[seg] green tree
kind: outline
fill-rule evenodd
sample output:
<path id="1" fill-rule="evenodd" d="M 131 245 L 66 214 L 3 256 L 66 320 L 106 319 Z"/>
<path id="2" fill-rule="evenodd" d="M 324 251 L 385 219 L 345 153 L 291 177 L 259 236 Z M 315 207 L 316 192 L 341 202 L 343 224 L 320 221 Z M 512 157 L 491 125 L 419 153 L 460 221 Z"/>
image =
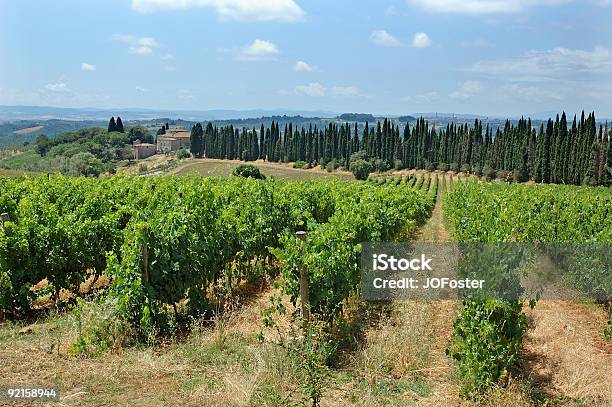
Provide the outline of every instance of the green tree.
<path id="1" fill-rule="evenodd" d="M 121 133 L 125 133 L 124 128 L 122 121 L 123 120 L 119 117 L 117 117 L 116 124 L 116 131 Z"/>
<path id="2" fill-rule="evenodd" d="M 366 180 L 371 172 L 374 170 L 373 165 L 368 161 L 361 159 L 356 159 L 350 163 L 350 170 L 353 174 L 357 180 Z"/>
<path id="3" fill-rule="evenodd" d="M 136 140 L 140 140 L 143 143 L 154 143 L 154 138 L 150 131 L 146 128 L 142 126 L 131 126 L 128 131 L 128 138 L 130 143 L 132 143 Z"/>
<path id="4" fill-rule="evenodd" d="M 36 139 L 36 150 L 39 155 L 44 156 L 46 155 L 49 150 L 51 146 L 49 140 L 49 138 L 45 135 L 38 135 Z"/>
<path id="5" fill-rule="evenodd" d="M 198 123 L 192 127 L 190 138 L 190 151 L 194 157 L 199 158 L 203 157 L 204 151 L 204 133 L 202 125 Z"/>
<path id="6" fill-rule="evenodd" d="M 114 117 L 111 117 L 111 118 L 108 125 L 108 132 L 116 132 L 117 130 L 117 125 Z"/>

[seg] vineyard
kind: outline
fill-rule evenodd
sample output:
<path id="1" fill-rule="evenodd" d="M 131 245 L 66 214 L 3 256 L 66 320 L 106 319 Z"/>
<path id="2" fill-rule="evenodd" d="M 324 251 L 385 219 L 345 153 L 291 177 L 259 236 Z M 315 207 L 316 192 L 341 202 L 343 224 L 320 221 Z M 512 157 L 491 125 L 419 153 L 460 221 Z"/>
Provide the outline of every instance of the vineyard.
<path id="1" fill-rule="evenodd" d="M 295 182 L 238 178 L 162 177 L 135 178 L 113 177 L 92 179 L 49 176 L 0 179 L 0 318 L 16 322 L 45 317 L 40 305 L 42 297 L 62 311 L 66 302 L 76 328 L 66 351 L 72 357 L 97 358 L 142 345 L 156 349 L 168 340 L 186 335 L 196 321 L 216 321 L 235 312 L 230 303 L 248 287 L 265 292 L 266 300 L 255 317 L 263 329 L 276 330 L 282 339 L 278 343 L 298 361 L 300 387 L 293 390 L 317 406 L 329 389 L 323 377 L 339 378 L 343 369 L 334 370 L 353 346 L 365 346 L 358 338 L 391 318 L 383 311 L 377 324 L 358 327 L 358 313 L 373 313 L 381 305 L 360 303 L 360 255 L 362 242 L 409 241 L 430 216 L 444 217 L 457 243 L 574 243 L 599 244 L 595 249 L 605 251 L 612 237 L 612 194 L 609 189 L 565 186 L 486 184 L 471 180 L 460 181 L 436 172 L 410 175 L 370 177 L 366 182 L 315 181 Z M 521 360 L 529 325 L 526 304 L 538 310 L 538 303 L 523 297 L 517 300 L 464 298 L 452 314 L 445 351 L 458 370 L 458 392 L 464 400 L 478 400 L 495 388 L 509 386 Z M 607 267 L 569 259 L 577 270 L 573 286 L 609 301 L 611 282 Z M 518 264 L 507 263 L 496 280 L 503 289 L 520 287 L 520 281 L 511 272 Z M 409 380 L 410 386 L 421 386 L 425 376 L 408 371 L 406 379 L 386 379 L 367 386 L 388 386 L 396 380 Z M 499 248 L 478 248 L 480 260 L 493 257 Z M 385 366 L 394 362 L 386 355 L 379 374 L 398 375 Z M 102 288 L 83 292 L 82 284 L 87 281 Z M 391 329 L 417 329 L 389 322 Z M 606 403 L 601 395 L 584 400 Z M 270 335 L 257 334 L 260 341 L 270 341 Z M 351 378 L 359 389 L 365 379 Z M 308 319 L 303 319 L 305 301 L 308 305 Z M 426 398 L 428 390 L 417 390 Z"/>
<path id="2" fill-rule="evenodd" d="M 312 306 L 315 313 L 328 320 L 340 311 L 340 304 L 355 290 L 359 280 L 358 259 L 360 241 L 391 240 L 407 229 L 423 223 L 434 204 L 431 196 L 403 186 L 376 186 L 358 183 L 321 182 L 303 183 L 262 182 L 253 180 L 205 180 L 193 178 L 133 179 L 129 178 L 85 179 L 58 177 L 23 179 L 1 178 L 0 207 L 8 219 L 0 230 L 0 262 L 2 274 L 0 296 L 2 311 L 17 316 L 27 314 L 38 293 L 29 289 L 45 279 L 54 299 L 59 298 L 61 289 L 78 293 L 79 286 L 90 274 L 96 278 L 104 273 L 112 282 L 108 295 L 113 301 L 118 317 L 143 338 L 154 332 L 171 330 L 172 318 L 179 318 L 177 304 L 185 300 L 190 313 L 206 313 L 218 298 L 208 290 L 222 291 L 243 280 L 256 280 L 274 268 L 270 253 L 271 248 L 283 251 L 287 259 L 284 275 L 285 290 L 295 301 L 299 289 L 294 264 L 299 249 L 301 261 L 316 272 L 310 274 L 310 284 L 313 288 Z M 304 245 L 293 234 L 299 230 L 307 232 L 309 238 Z M 169 306 L 175 315 L 165 312 Z"/>
<path id="3" fill-rule="evenodd" d="M 609 188 L 589 188 L 482 184 L 475 182 L 465 182 L 459 184 L 445 200 L 445 210 L 458 242 L 506 242 L 551 243 L 555 245 L 542 245 L 540 249 L 557 261 L 556 268 L 566 267 L 573 272 L 569 276 L 574 287 L 595 297 L 609 309 L 612 298 L 612 282 L 610 248 L 608 243 L 612 241 L 612 194 Z M 527 330 L 527 319 L 522 306 L 529 298 L 502 300 L 465 298 L 455 323 L 449 354 L 458 362 L 464 382 L 463 393 L 469 397 L 475 396 L 494 384 L 508 379 L 510 370 L 518 363 L 523 339 Z M 498 279 L 498 288 L 507 290 L 510 286 L 522 291 L 520 275 L 512 272 L 520 266 L 519 261 L 499 264 L 500 253 L 515 248 L 495 245 L 477 245 L 481 268 L 485 263 L 494 268 L 498 278 L 502 274 L 508 277 Z M 577 246 L 559 245 L 558 243 L 598 243 L 599 241 L 607 244 Z M 608 327 L 604 335 L 609 336 L 612 318 L 609 314 Z M 473 249 L 467 244 L 461 248 L 468 252 Z M 530 300 L 530 307 L 536 307 L 537 300 Z M 481 259 L 494 259 L 488 263 Z"/>

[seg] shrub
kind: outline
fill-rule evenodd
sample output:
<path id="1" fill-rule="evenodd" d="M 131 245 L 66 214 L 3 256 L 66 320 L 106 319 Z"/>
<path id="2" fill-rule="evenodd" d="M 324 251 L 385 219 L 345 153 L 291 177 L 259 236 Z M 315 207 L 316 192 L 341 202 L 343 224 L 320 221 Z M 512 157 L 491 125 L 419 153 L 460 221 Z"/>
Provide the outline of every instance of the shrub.
<path id="1" fill-rule="evenodd" d="M 438 170 L 443 172 L 447 172 L 449 169 L 449 165 L 445 163 L 439 163 L 437 167 Z"/>
<path id="2" fill-rule="evenodd" d="M 367 161 L 362 159 L 357 159 L 359 160 L 352 161 L 350 165 L 350 170 L 353 174 L 357 180 L 366 180 L 371 172 L 373 172 L 373 167 L 371 163 Z"/>
<path id="3" fill-rule="evenodd" d="M 470 165 L 466 163 L 461 166 L 460 171 L 466 173 L 470 172 L 472 168 L 471 167 Z"/>
<path id="4" fill-rule="evenodd" d="M 179 159 L 184 159 L 189 158 L 191 157 L 191 153 L 186 149 L 181 149 L 177 151 L 176 156 Z"/>
<path id="5" fill-rule="evenodd" d="M 403 165 L 402 161 L 398 159 L 394 161 L 394 169 L 396 170 L 400 170 L 402 169 Z"/>
<path id="6" fill-rule="evenodd" d="M 389 163 L 385 160 L 380 159 L 376 159 L 374 163 L 374 168 L 375 166 L 376 171 L 380 172 L 384 172 L 389 170 L 391 168 Z"/>
<path id="7" fill-rule="evenodd" d="M 455 172 L 453 173 L 458 173 L 459 171 L 459 167 L 457 163 L 451 163 L 449 167 L 450 171 Z"/>
<path id="8" fill-rule="evenodd" d="M 488 179 L 488 180 L 493 179 L 496 175 L 495 171 L 493 169 L 490 165 L 487 164 L 483 167 L 482 171 L 482 175 Z"/>
<path id="9" fill-rule="evenodd" d="M 331 172 L 337 169 L 338 167 L 337 161 L 334 159 L 332 159 L 325 167 L 328 172 Z"/>
<path id="10" fill-rule="evenodd" d="M 523 182 L 527 181 L 527 177 L 525 173 L 522 171 L 518 169 L 515 169 L 512 174 L 512 178 L 514 182 Z"/>
<path id="11" fill-rule="evenodd" d="M 369 161 L 369 158 L 366 151 L 365 150 L 361 150 L 354 153 L 350 156 L 349 163 L 359 160 Z"/>
<path id="12" fill-rule="evenodd" d="M 253 165 L 249 164 L 241 164 L 234 169 L 233 174 L 234 176 L 238 176 L 246 178 L 265 179 L 265 176 L 260 172 L 259 168 Z"/>
<path id="13" fill-rule="evenodd" d="M 472 171 L 475 175 L 480 176 L 482 176 L 482 168 L 479 166 L 476 165 L 472 167 Z"/>
<path id="14" fill-rule="evenodd" d="M 307 167 L 308 164 L 306 162 L 302 161 L 297 161 L 293 163 L 293 168 L 303 169 L 303 168 Z"/>
<path id="15" fill-rule="evenodd" d="M 505 170 L 498 170 L 496 173 L 496 178 L 504 181 L 508 181 L 511 180 L 511 174 L 509 171 Z"/>

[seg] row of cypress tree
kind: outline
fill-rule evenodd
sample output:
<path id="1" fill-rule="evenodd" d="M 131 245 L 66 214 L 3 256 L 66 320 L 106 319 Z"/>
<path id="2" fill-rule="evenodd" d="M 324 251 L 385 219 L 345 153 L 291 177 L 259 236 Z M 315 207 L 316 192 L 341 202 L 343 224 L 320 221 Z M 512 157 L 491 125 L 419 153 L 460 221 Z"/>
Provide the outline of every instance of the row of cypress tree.
<path id="1" fill-rule="evenodd" d="M 433 127 L 422 117 L 413 125 L 406 124 L 401 132 L 400 126 L 386 119 L 372 127 L 368 122 L 360 132 L 357 124 L 344 123 L 340 124 L 331 123 L 323 128 L 315 126 L 296 128 L 289 122 L 281 133 L 278 122 L 273 122 L 269 128 L 238 129 L 231 126 L 217 127 L 210 123 L 204 128 L 198 123 L 192 129 L 191 151 L 194 156 L 251 161 L 259 159 L 275 162 L 288 162 L 303 161 L 324 166 L 333 160 L 337 165 L 348 168 L 351 155 L 362 150 L 380 171 L 391 168 L 401 169 L 458 170 L 480 174 L 503 171 L 513 174 L 514 179 L 521 181 L 531 180 L 548 183 L 612 185 L 612 136 L 607 126 L 600 125 L 598 130 L 594 112 L 585 117 L 584 111 L 579 119 L 575 116 L 570 128 L 565 113 L 536 127 L 529 119 L 521 118 L 515 125 L 506 120 L 504 127 L 493 129 L 476 119 L 472 125 L 451 123 L 442 128 Z"/>

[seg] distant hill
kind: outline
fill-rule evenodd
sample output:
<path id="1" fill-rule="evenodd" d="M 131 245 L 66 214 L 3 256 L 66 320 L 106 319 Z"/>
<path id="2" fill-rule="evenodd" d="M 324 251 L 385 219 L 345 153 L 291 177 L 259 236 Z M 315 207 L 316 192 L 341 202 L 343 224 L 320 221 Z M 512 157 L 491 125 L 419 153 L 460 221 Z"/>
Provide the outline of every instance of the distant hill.
<path id="1" fill-rule="evenodd" d="M 162 117 L 166 117 L 191 121 L 199 121 L 241 119 L 277 116 L 325 117 L 330 118 L 338 116 L 335 112 L 277 109 L 227 110 L 176 110 L 129 108 L 100 109 L 96 108 L 67 108 L 36 106 L 0 106 L 0 121 L 31 120 L 47 120 L 51 119 L 72 120 L 107 120 L 112 116 L 119 116 L 126 120 L 150 120 Z"/>
<path id="2" fill-rule="evenodd" d="M 8 122 L 0 123 L 0 147 L 6 146 L 21 145 L 25 142 L 33 142 L 37 136 L 44 134 L 52 138 L 57 135 L 68 131 L 72 131 L 94 127 L 101 127 L 106 128 L 109 119 L 97 121 L 86 120 L 82 121 L 52 119 L 54 120 L 19 120 Z"/>
<path id="3" fill-rule="evenodd" d="M 400 116 L 398 119 L 399 121 L 404 122 L 412 122 L 417 120 L 417 118 L 413 116 L 407 115 L 405 116 Z"/>
<path id="4" fill-rule="evenodd" d="M 356 122 L 373 122 L 377 119 L 371 114 L 353 113 L 345 113 L 338 116 L 338 119 L 345 121 Z"/>

